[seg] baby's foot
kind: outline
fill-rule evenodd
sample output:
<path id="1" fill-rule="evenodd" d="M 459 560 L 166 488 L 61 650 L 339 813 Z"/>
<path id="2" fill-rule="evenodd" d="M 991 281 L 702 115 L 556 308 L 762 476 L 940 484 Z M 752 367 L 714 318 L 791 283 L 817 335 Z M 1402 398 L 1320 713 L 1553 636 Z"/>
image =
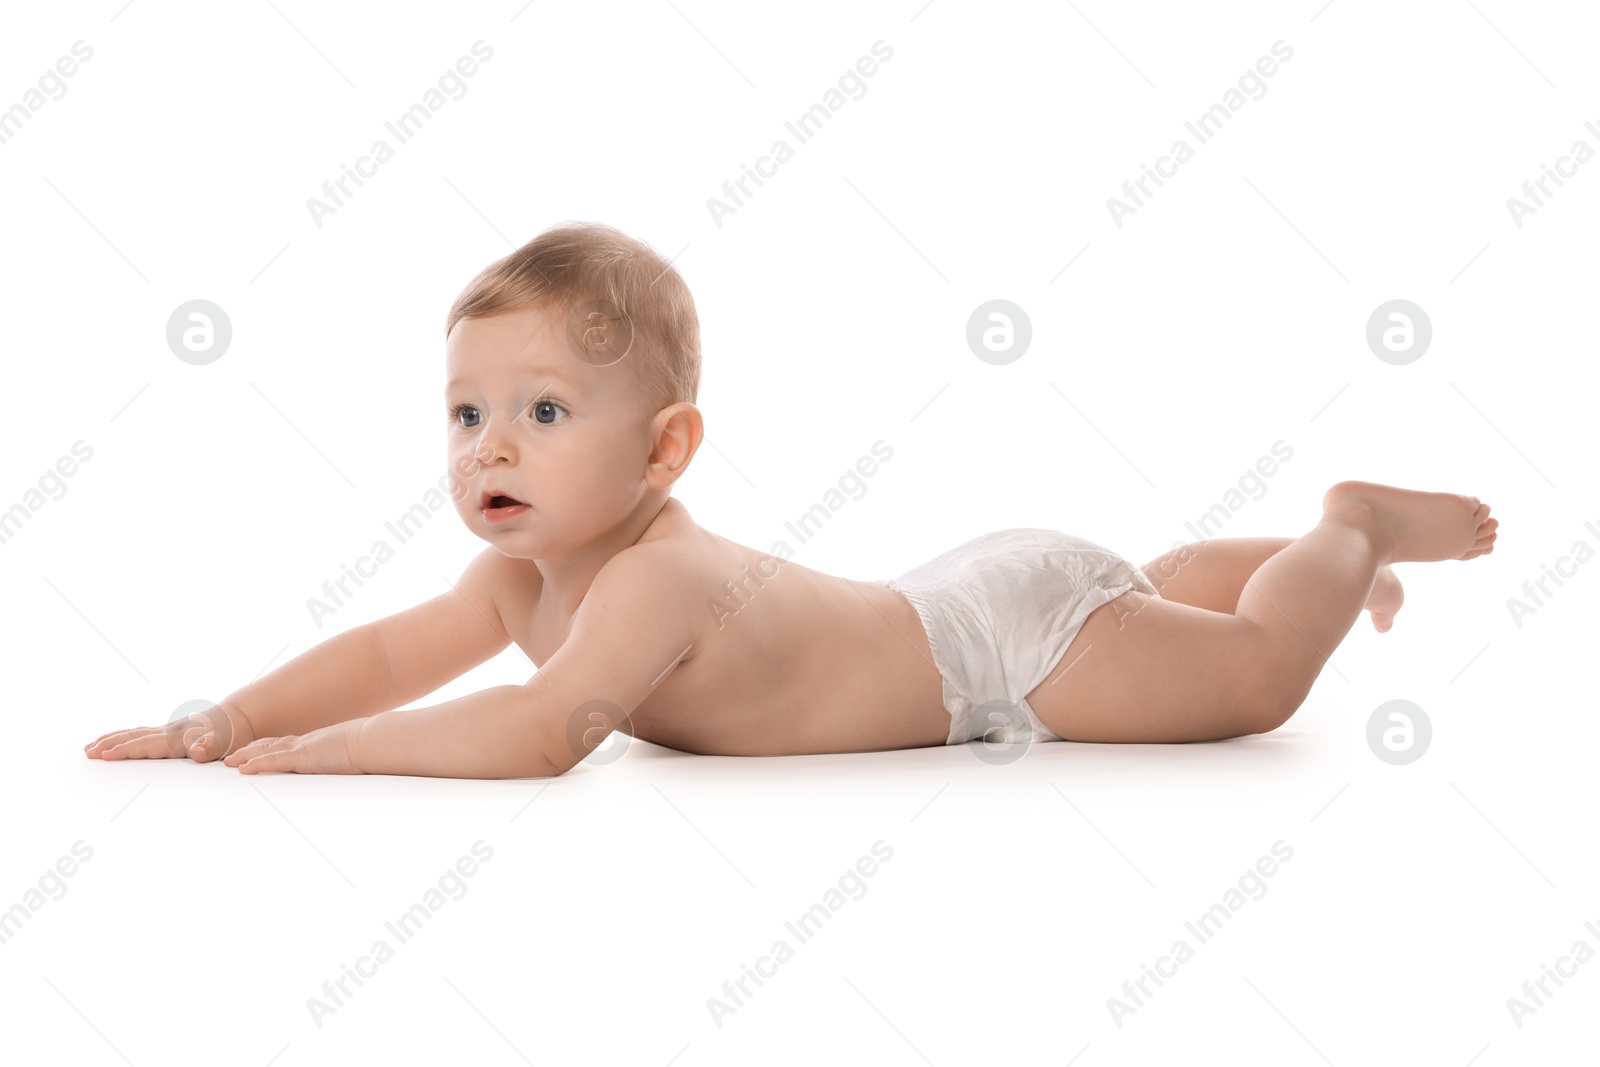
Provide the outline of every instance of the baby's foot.
<path id="1" fill-rule="evenodd" d="M 1469 559 L 1492 551 L 1498 520 L 1489 517 L 1490 507 L 1476 497 L 1449 493 L 1415 491 L 1363 481 L 1345 481 L 1332 486 L 1323 499 L 1325 513 L 1359 514 L 1364 522 L 1370 522 L 1385 554 L 1385 562 L 1428 562 L 1449 559 Z"/>
<path id="2" fill-rule="evenodd" d="M 1401 583 L 1390 566 L 1386 565 L 1378 570 L 1373 586 L 1365 605 L 1377 632 L 1387 632 L 1392 626 L 1394 617 L 1403 603 L 1404 595 Z"/>

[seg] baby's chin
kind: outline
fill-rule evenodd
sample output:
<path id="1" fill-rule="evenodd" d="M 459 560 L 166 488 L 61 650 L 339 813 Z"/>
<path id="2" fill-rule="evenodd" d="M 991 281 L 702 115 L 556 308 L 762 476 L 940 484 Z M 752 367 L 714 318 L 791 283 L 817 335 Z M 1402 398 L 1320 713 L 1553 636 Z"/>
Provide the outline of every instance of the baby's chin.
<path id="1" fill-rule="evenodd" d="M 566 531 L 549 529 L 547 522 L 543 528 L 535 527 L 529 520 L 531 511 L 504 522 L 490 525 L 476 515 L 466 521 L 471 532 L 507 557 L 527 559 L 540 559 L 562 554 L 561 546 L 573 542 L 582 543 L 581 535 L 575 537 Z"/>
<path id="2" fill-rule="evenodd" d="M 474 530 L 481 539 L 508 558 L 533 560 L 543 557 L 548 554 L 542 551 L 542 546 L 535 540 L 526 536 L 503 535 Z"/>

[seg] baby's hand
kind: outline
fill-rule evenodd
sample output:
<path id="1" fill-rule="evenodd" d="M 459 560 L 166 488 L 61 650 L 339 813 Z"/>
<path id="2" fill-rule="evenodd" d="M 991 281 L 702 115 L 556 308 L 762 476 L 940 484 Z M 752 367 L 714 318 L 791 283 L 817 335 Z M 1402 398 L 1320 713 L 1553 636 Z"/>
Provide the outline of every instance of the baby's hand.
<path id="1" fill-rule="evenodd" d="M 230 753 L 223 761 L 225 765 L 238 768 L 243 774 L 267 771 L 320 774 L 364 774 L 354 759 L 355 741 L 366 718 L 357 718 L 318 729 L 303 735 L 265 738 L 260 738 Z"/>
<path id="2" fill-rule="evenodd" d="M 242 713 L 224 703 L 159 727 L 134 728 L 116 731 L 103 735 L 85 747 L 86 757 L 112 760 L 186 757 L 198 762 L 209 762 L 223 757 L 255 740 L 251 725 Z"/>

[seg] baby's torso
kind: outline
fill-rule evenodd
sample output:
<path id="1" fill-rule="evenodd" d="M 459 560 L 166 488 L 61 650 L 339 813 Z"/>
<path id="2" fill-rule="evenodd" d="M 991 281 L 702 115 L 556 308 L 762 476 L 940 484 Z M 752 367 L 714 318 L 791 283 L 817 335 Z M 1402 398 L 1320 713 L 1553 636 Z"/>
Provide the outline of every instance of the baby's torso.
<path id="1" fill-rule="evenodd" d="M 901 595 L 874 582 L 848 581 L 740 545 L 702 530 L 684 514 L 652 526 L 648 538 L 680 540 L 687 567 L 703 581 L 701 638 L 640 705 L 623 728 L 634 737 L 680 750 L 704 754 L 758 755 L 877 750 L 944 744 L 951 723 L 942 703 L 942 685 L 917 614 Z M 541 608 L 539 575 L 531 562 L 519 561 L 497 605 L 510 637 L 539 667 L 567 640 L 572 616 Z"/>

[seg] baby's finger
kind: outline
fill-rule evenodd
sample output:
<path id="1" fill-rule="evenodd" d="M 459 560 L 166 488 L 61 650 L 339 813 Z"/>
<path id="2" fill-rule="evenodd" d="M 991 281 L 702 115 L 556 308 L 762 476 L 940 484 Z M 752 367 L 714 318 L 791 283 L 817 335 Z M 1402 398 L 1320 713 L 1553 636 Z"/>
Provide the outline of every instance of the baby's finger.
<path id="1" fill-rule="evenodd" d="M 99 753 L 101 759 L 112 760 L 126 759 L 169 758 L 173 756 L 172 745 L 164 729 L 145 728 L 130 732 L 132 736 L 103 747 Z"/>
<path id="2" fill-rule="evenodd" d="M 91 758 L 97 757 L 102 750 L 138 734 L 140 730 L 136 728 L 119 730 L 106 733 L 85 746 L 85 753 Z"/>
<path id="3" fill-rule="evenodd" d="M 260 738 L 242 747 L 225 757 L 223 761 L 226 766 L 238 767 L 250 759 L 270 750 L 274 747 L 285 747 L 298 739 L 295 735 L 286 737 L 276 737 Z"/>
<path id="4" fill-rule="evenodd" d="M 120 729 L 118 730 L 110 731 L 103 734 L 84 746 L 87 749 L 92 748 L 105 742 L 115 737 L 120 737 L 134 732 L 129 729 Z"/>
<path id="5" fill-rule="evenodd" d="M 263 772 L 293 772 L 300 768 L 305 752 L 298 746 L 292 744 L 284 747 L 276 747 L 253 756 L 238 766 L 242 773 L 253 774 Z"/>
<path id="6" fill-rule="evenodd" d="M 161 732 L 162 728 L 158 727 L 142 727 L 119 730 L 103 735 L 86 747 L 86 751 L 102 751 L 124 742 L 136 740 Z"/>
<path id="7" fill-rule="evenodd" d="M 227 766 L 234 767 L 265 750 L 266 745 L 276 738 L 259 738 L 229 754 L 223 758 L 223 763 Z"/>

